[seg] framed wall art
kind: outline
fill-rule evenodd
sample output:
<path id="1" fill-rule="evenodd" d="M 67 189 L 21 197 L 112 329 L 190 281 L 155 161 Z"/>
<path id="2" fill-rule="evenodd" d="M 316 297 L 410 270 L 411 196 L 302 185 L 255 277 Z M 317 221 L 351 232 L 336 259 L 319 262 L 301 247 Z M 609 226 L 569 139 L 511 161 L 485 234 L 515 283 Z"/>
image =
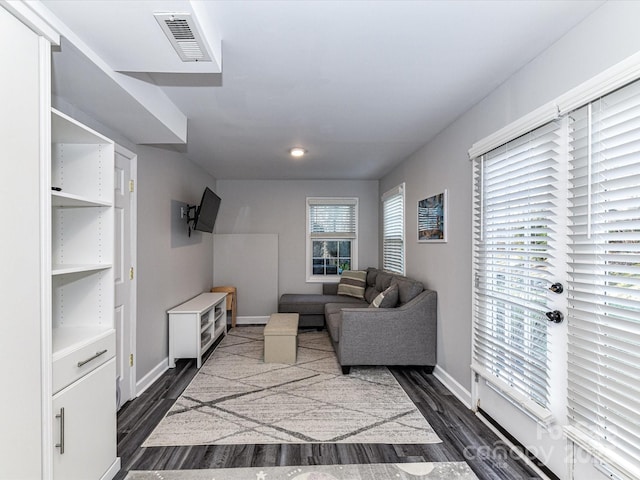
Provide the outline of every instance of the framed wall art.
<path id="1" fill-rule="evenodd" d="M 437 194 L 418 201 L 417 212 L 417 222 L 418 242 L 423 243 L 443 243 L 447 241 L 447 191 L 446 189 L 441 193 Z"/>

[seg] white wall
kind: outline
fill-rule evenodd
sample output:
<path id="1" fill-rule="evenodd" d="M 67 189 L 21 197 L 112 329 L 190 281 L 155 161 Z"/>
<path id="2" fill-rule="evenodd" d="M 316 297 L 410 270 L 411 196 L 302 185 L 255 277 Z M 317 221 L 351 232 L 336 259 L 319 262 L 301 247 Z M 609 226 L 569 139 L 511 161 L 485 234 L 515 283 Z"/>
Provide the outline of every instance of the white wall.
<path id="1" fill-rule="evenodd" d="M 198 205 L 206 185 L 215 190 L 215 179 L 181 154 L 154 147 L 139 146 L 137 150 L 138 156 L 138 208 L 137 317 L 136 344 L 137 352 L 136 373 L 138 381 L 166 359 L 168 354 L 168 329 L 167 310 L 212 287 L 213 265 L 213 234 L 194 232 L 191 238 L 187 237 L 186 222 L 181 229 L 176 230 L 176 226 L 182 223 L 176 216 L 175 201 Z"/>
<path id="2" fill-rule="evenodd" d="M 306 197 L 314 196 L 359 197 L 359 232 L 358 267 L 378 266 L 378 216 L 379 198 L 377 181 L 309 181 L 287 180 L 282 181 L 266 180 L 255 181 L 231 180 L 218 180 L 216 193 L 223 199 L 214 232 L 222 234 L 253 233 L 277 233 L 279 240 L 279 293 L 317 293 L 321 291 L 321 285 L 317 283 L 306 283 L 305 256 L 305 247 Z"/>
<path id="3" fill-rule="evenodd" d="M 640 2 L 610 1 L 530 63 L 381 180 L 380 191 L 385 191 L 401 182 L 406 182 L 407 220 L 407 274 L 423 281 L 428 287 L 438 291 L 439 300 L 438 347 L 438 365 L 465 388 L 471 391 L 471 323 L 472 249 L 471 165 L 466 151 L 472 144 L 640 50 L 640 31 L 637 27 L 637 20 L 640 16 Z M 445 244 L 416 244 L 416 201 L 436 192 L 449 188 L 449 242 Z"/>

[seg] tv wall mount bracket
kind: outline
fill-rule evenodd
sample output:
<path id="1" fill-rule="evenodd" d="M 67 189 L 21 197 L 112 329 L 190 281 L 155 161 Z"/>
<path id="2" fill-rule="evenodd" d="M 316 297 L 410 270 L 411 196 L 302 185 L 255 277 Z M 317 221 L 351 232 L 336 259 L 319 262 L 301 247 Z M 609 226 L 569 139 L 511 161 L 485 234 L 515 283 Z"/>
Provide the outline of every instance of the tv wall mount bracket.
<path id="1" fill-rule="evenodd" d="M 186 215 L 186 220 L 188 227 L 188 236 L 191 236 L 192 227 L 192 223 L 195 222 L 197 205 L 188 205 L 187 203 L 186 207 L 181 207 L 180 212 L 181 210 L 181 218 L 185 218 Z"/>

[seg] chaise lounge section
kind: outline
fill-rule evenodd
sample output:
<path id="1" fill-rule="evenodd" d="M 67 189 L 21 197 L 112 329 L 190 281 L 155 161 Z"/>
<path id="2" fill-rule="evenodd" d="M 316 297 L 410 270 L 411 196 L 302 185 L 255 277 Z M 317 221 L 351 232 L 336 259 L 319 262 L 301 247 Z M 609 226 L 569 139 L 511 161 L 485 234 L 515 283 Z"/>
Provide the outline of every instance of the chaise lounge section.
<path id="1" fill-rule="evenodd" d="M 316 328 L 321 331 L 325 326 L 325 305 L 330 303 L 363 307 L 370 305 L 364 300 L 359 300 L 351 296 L 339 295 L 337 293 L 338 284 L 334 283 L 324 283 L 322 294 L 284 294 L 280 297 L 278 309 L 279 313 L 299 313 L 299 328 Z"/>
<path id="2" fill-rule="evenodd" d="M 280 298 L 279 312 L 294 312 L 300 314 L 300 326 L 320 327 L 325 324 L 330 336 L 339 362 L 344 373 L 349 373 L 350 367 L 360 365 L 408 365 L 425 366 L 432 370 L 436 360 L 437 292 L 425 289 L 421 282 L 372 268 L 366 270 L 366 282 L 363 298 L 338 294 L 338 284 L 324 284 L 323 294 L 309 295 L 285 294 Z M 377 309 L 371 305 L 376 305 L 382 302 Z"/>

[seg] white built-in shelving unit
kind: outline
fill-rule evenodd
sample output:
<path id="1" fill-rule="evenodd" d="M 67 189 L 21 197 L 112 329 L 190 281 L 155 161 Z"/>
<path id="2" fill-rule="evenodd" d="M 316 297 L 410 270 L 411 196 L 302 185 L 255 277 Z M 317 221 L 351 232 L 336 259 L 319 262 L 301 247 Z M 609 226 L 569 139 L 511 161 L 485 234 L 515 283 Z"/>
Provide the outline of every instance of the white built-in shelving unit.
<path id="1" fill-rule="evenodd" d="M 54 440 L 53 471 L 55 479 L 99 479 L 113 471 L 118 462 L 116 455 L 116 440 L 114 292 L 113 258 L 114 252 L 114 142 L 57 110 L 52 110 L 51 127 L 51 260 L 52 403 L 55 420 L 53 430 Z"/>

